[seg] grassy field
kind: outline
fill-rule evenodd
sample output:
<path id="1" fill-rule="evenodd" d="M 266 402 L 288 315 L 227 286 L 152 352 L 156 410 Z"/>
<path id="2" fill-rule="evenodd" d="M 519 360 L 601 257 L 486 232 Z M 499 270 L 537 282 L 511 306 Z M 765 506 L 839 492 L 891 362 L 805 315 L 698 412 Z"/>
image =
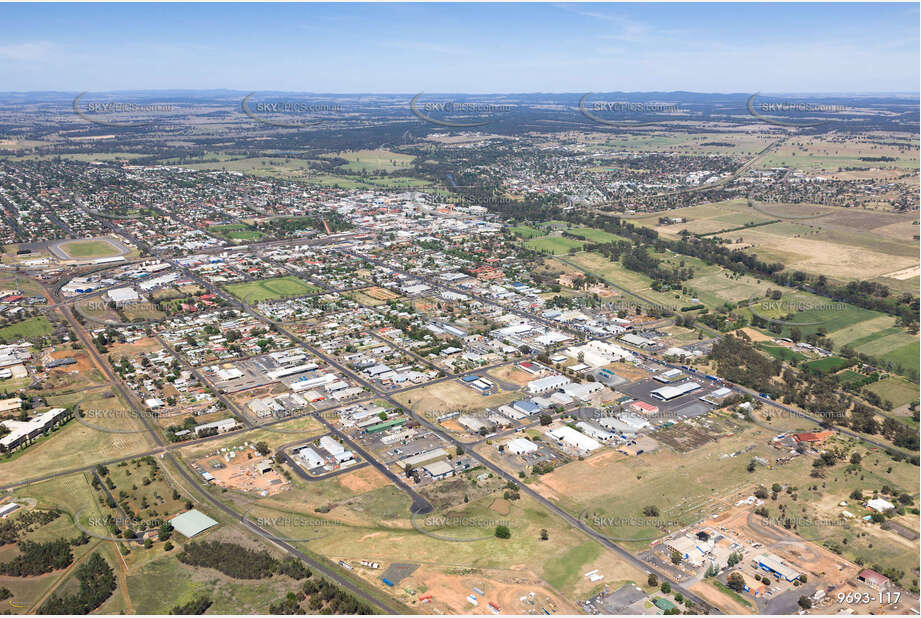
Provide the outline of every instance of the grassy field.
<path id="1" fill-rule="evenodd" d="M 244 224 L 227 224 L 225 225 L 217 225 L 209 227 L 209 231 L 228 240 L 257 241 L 261 239 L 264 235 L 261 231 L 252 228 Z"/>
<path id="2" fill-rule="evenodd" d="M 581 241 L 569 238 L 558 236 L 545 236 L 541 237 L 534 237 L 524 243 L 530 249 L 549 252 L 555 255 L 566 254 L 573 248 L 580 250 L 585 243 Z"/>
<path id="3" fill-rule="evenodd" d="M 894 146 L 882 145 L 867 141 L 855 140 L 841 142 L 821 137 L 800 136 L 788 140 L 756 164 L 757 169 L 769 169 L 775 167 L 794 167 L 805 170 L 837 172 L 840 168 L 894 168 L 902 170 L 917 170 L 919 165 L 917 149 L 913 149 L 907 153 Z M 882 156 L 892 157 L 896 161 L 864 161 L 860 157 L 880 157 Z"/>
<path id="4" fill-rule="evenodd" d="M 893 376 L 888 378 L 867 386 L 866 388 L 880 396 L 883 400 L 887 400 L 891 402 L 894 407 L 899 407 L 912 402 L 921 400 L 919 396 L 919 386 L 903 378 L 897 376 Z"/>
<path id="5" fill-rule="evenodd" d="M 835 373 L 849 364 L 847 360 L 839 357 L 832 356 L 808 362 L 803 364 L 803 368 L 814 373 L 822 374 Z"/>
<path id="6" fill-rule="evenodd" d="M 738 199 L 660 212 L 629 218 L 631 222 L 653 228 L 664 237 L 676 239 L 683 230 L 696 234 L 711 234 L 749 224 L 781 219 L 779 223 L 728 232 L 724 235 L 736 245 L 769 261 L 779 261 L 789 268 L 842 280 L 858 279 L 875 279 L 895 289 L 908 291 L 917 289 L 917 278 L 889 278 L 885 276 L 917 265 L 918 242 L 913 238 L 917 231 L 912 224 L 913 215 L 867 209 L 826 207 L 810 204 L 765 203 L 750 207 L 746 200 Z M 684 218 L 683 223 L 659 224 L 659 217 Z"/>
<path id="7" fill-rule="evenodd" d="M 202 595 L 208 596 L 214 602 L 208 611 L 214 614 L 235 614 L 268 613 L 270 605 L 277 602 L 288 592 L 298 588 L 297 584 L 287 577 L 277 576 L 260 580 L 234 580 L 213 569 L 188 567 L 177 560 L 178 549 L 145 565 L 127 576 L 128 590 L 136 612 L 146 614 L 169 614 L 172 607 L 186 603 Z M 166 589 L 170 594 L 163 594 Z"/>
<path id="8" fill-rule="evenodd" d="M 330 158 L 334 157 L 346 159 L 348 163 L 342 166 L 350 171 L 363 172 L 382 171 L 386 173 L 409 169 L 415 157 L 410 155 L 395 153 L 387 150 L 377 149 L 371 150 L 345 151 L 325 156 Z"/>
<path id="9" fill-rule="evenodd" d="M 103 240 L 76 240 L 71 242 L 61 243 L 60 248 L 67 254 L 74 258 L 96 258 L 120 255 L 120 251 L 110 242 Z"/>
<path id="10" fill-rule="evenodd" d="M 126 412 L 127 408 L 117 397 L 103 397 L 103 393 L 94 390 L 94 395 L 88 396 L 84 393 L 77 393 L 70 399 L 80 401 L 82 410 L 96 410 L 92 417 L 84 419 L 86 424 L 73 419 L 46 437 L 40 438 L 26 448 L 0 458 L 0 483 L 11 483 L 15 481 L 88 465 L 100 460 L 111 459 L 144 451 L 154 446 L 148 434 L 135 416 Z M 49 405 L 63 403 L 63 398 L 49 400 Z"/>
<path id="11" fill-rule="evenodd" d="M 624 241 L 626 239 L 601 229 L 580 227 L 567 230 L 570 234 L 578 236 L 588 241 L 599 243 L 607 243 L 617 241 Z"/>
<path id="12" fill-rule="evenodd" d="M 319 292 L 320 289 L 293 276 L 287 276 L 278 278 L 226 285 L 225 289 L 245 302 L 254 303 L 266 300 L 274 300 L 297 297 Z"/>
<path id="13" fill-rule="evenodd" d="M 780 301 L 760 300 L 751 302 L 751 306 L 759 316 L 774 319 L 786 319 L 787 314 L 791 316 L 789 321 L 799 323 L 797 327 L 803 335 L 824 330 L 836 346 L 847 346 L 855 351 L 873 357 L 883 364 L 892 363 L 892 371 L 900 366 L 905 370 L 919 371 L 919 341 L 917 335 L 910 335 L 904 328 L 896 326 L 894 317 L 878 312 L 842 303 L 838 303 L 803 292 L 784 293 Z M 789 336 L 793 327 L 788 325 L 783 328 L 783 336 Z"/>
<path id="14" fill-rule="evenodd" d="M 51 325 L 47 318 L 43 316 L 39 316 L 29 318 L 20 322 L 0 328 L 0 339 L 7 342 L 14 342 L 19 339 L 37 339 L 41 337 L 49 335 L 52 331 Z"/>
<path id="15" fill-rule="evenodd" d="M 782 346 L 762 343 L 758 345 L 759 349 L 766 352 L 775 358 L 785 361 L 799 361 L 807 358 L 803 354 Z"/>
<path id="16" fill-rule="evenodd" d="M 517 225 L 519 226 L 510 227 L 509 230 L 518 236 L 525 239 L 530 239 L 544 235 L 544 231 L 527 225 Z"/>
<path id="17" fill-rule="evenodd" d="M 756 455 L 768 458 L 775 452 L 766 444 L 773 431 L 747 425 L 732 423 L 726 426 L 737 433 L 717 442 L 708 442 L 688 453 L 678 453 L 665 448 L 654 454 L 631 457 L 611 451 L 599 454 L 582 461 L 573 461 L 531 482 L 532 487 L 575 516 L 586 513 L 586 523 L 602 522 L 597 528 L 608 536 L 638 541 L 623 541 L 631 549 L 639 550 L 649 545 L 648 539 L 664 535 L 664 531 L 653 525 L 642 525 L 644 506 L 655 505 L 661 514 L 658 519 L 686 524 L 716 513 L 728 503 L 734 502 L 737 495 L 750 493 L 753 485 L 774 482 L 768 478 L 797 482 L 801 477 L 785 466 L 772 471 L 760 468 L 753 473 L 747 472 L 748 461 Z M 619 482 L 599 484 L 583 482 L 585 478 L 616 478 Z M 734 452 L 752 447 L 745 457 L 721 458 L 722 454 Z M 604 518 L 613 518 L 606 521 L 630 521 L 630 525 L 607 525 Z M 797 425 L 804 430 L 812 426 L 801 420 Z"/>
<path id="18" fill-rule="evenodd" d="M 738 303 L 755 296 L 762 296 L 767 288 L 767 284 L 751 277 L 738 275 L 715 266 L 708 265 L 697 259 L 668 253 L 657 253 L 656 257 L 666 264 L 676 267 L 692 267 L 696 275 L 684 284 L 683 289 L 656 291 L 651 288 L 651 279 L 644 274 L 626 269 L 618 262 L 612 262 L 600 254 L 589 252 L 584 252 L 570 256 L 561 256 L 556 260 L 581 270 L 603 278 L 614 284 L 664 307 L 675 308 L 701 303 L 713 308 L 729 303 Z"/>

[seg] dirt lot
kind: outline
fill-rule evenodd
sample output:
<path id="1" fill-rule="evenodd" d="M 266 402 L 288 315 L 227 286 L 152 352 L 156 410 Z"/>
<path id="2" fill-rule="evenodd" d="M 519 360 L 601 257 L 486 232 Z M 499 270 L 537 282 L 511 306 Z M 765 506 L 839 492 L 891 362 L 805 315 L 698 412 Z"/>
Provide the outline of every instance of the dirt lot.
<path id="1" fill-rule="evenodd" d="M 356 494 L 360 494 L 385 486 L 389 484 L 389 480 L 375 468 L 369 466 L 357 470 L 353 472 L 341 475 L 337 477 L 339 484 L 343 487 Z"/>
<path id="2" fill-rule="evenodd" d="M 439 613 L 489 615 L 493 614 L 488 605 L 490 601 L 498 605 L 503 614 L 515 614 L 540 613 L 541 608 L 545 608 L 552 613 L 577 614 L 579 610 L 550 589 L 540 579 L 524 568 L 512 570 L 467 570 L 475 572 L 454 571 L 430 565 L 423 565 L 409 578 L 401 582 L 401 587 L 414 590 L 415 607 L 428 613 Z M 476 594 L 479 605 L 475 607 L 466 600 L 469 594 Z M 418 597 L 432 595 L 431 603 L 418 604 Z M 473 591 L 474 586 L 486 592 L 483 596 Z"/>
<path id="3" fill-rule="evenodd" d="M 519 386 L 524 386 L 535 377 L 519 369 L 512 365 L 508 365 L 487 371 L 487 376 L 493 377 L 506 382 L 510 382 Z"/>
<path id="4" fill-rule="evenodd" d="M 751 550 L 751 557 L 763 551 L 774 553 L 792 566 L 808 574 L 810 582 L 822 581 L 823 585 L 838 585 L 853 579 L 860 570 L 858 566 L 816 544 L 802 538 L 786 529 L 763 522 L 761 517 L 752 514 L 751 506 L 745 505 L 738 507 L 734 507 L 721 514 L 711 523 L 728 529 L 730 533 L 743 540 L 762 544 L 763 548 Z M 749 555 L 741 565 L 746 565 L 750 563 Z"/>
<path id="5" fill-rule="evenodd" d="M 772 341 L 772 337 L 766 335 L 754 329 L 748 327 L 737 330 L 736 333 L 742 332 L 746 334 L 753 342 Z"/>
<path id="6" fill-rule="evenodd" d="M 252 449 L 237 452 L 236 457 L 227 461 L 220 455 L 211 456 L 198 460 L 194 463 L 214 476 L 214 482 L 220 486 L 240 491 L 260 493 L 265 491 L 265 495 L 273 495 L 285 490 L 289 485 L 283 476 L 274 468 L 269 472 L 262 474 L 255 470 L 256 463 L 265 459 Z M 252 459 L 248 458 L 248 454 L 252 454 Z"/>
<path id="7" fill-rule="evenodd" d="M 710 434 L 703 430 L 688 423 L 676 423 L 670 427 L 660 430 L 655 433 L 655 439 L 677 451 L 682 453 L 691 451 L 707 443 L 720 437 L 718 434 Z"/>
<path id="8" fill-rule="evenodd" d="M 484 396 L 474 389 L 454 381 L 448 381 L 399 393 L 395 397 L 399 402 L 409 407 L 415 412 L 445 411 L 460 409 L 479 410 L 508 403 L 521 397 L 518 392 L 503 392 Z"/>
<path id="9" fill-rule="evenodd" d="M 46 387 L 50 389 L 57 389 L 89 384 L 102 383 L 102 375 L 95 367 L 88 353 L 82 350 L 75 351 L 67 347 L 59 347 L 53 352 L 42 354 L 42 360 L 46 362 L 51 359 L 58 360 L 72 357 L 77 363 L 48 369 Z"/>
<path id="10" fill-rule="evenodd" d="M 632 382 L 647 378 L 652 374 L 647 371 L 630 364 L 618 362 L 606 366 L 617 375 L 627 379 Z"/>

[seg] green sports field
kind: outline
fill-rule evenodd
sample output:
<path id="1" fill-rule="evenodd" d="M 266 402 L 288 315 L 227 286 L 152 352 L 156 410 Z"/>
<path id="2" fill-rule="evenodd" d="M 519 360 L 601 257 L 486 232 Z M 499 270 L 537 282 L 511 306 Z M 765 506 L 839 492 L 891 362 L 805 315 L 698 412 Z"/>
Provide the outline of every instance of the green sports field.
<path id="1" fill-rule="evenodd" d="M 579 251 L 585 243 L 579 240 L 569 238 L 553 236 L 544 236 L 530 239 L 525 243 L 528 248 L 540 251 L 546 251 L 556 255 L 568 253 L 572 247 Z"/>
<path id="2" fill-rule="evenodd" d="M 847 366 L 848 362 L 846 359 L 832 356 L 809 362 L 802 365 L 808 370 L 813 372 L 822 374 L 835 372 Z"/>
<path id="3" fill-rule="evenodd" d="M 116 256 L 122 252 L 115 245 L 105 240 L 97 240 L 90 239 L 61 243 L 60 249 L 73 258 L 96 258 Z"/>
<path id="4" fill-rule="evenodd" d="M 243 301 L 250 303 L 303 296 L 321 291 L 320 289 L 293 276 L 289 276 L 272 279 L 233 284 L 226 286 L 226 290 Z"/>
<path id="5" fill-rule="evenodd" d="M 261 231 L 251 228 L 244 224 L 228 224 L 226 225 L 218 225 L 210 227 L 209 231 L 228 240 L 259 241 L 264 235 Z"/>

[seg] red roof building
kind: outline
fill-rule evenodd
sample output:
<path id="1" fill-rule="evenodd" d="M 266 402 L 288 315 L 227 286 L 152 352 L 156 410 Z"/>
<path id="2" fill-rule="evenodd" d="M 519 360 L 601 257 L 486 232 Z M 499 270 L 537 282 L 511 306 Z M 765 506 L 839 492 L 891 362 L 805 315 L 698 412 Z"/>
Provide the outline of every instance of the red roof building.
<path id="1" fill-rule="evenodd" d="M 881 589 L 887 587 L 890 581 L 887 577 L 871 569 L 864 569 L 857 575 L 857 580 L 865 584 L 874 589 Z"/>
<path id="2" fill-rule="evenodd" d="M 835 432 L 830 430 L 826 430 L 821 432 L 811 432 L 794 434 L 794 440 L 798 443 L 804 442 L 805 443 L 816 443 L 820 444 L 830 437 L 834 435 Z"/>

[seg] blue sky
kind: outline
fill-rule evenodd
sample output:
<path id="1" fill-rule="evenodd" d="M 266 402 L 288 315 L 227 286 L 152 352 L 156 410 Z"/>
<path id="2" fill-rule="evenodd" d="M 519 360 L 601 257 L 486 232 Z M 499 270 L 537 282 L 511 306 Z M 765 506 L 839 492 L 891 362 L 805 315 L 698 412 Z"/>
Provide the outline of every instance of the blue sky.
<path id="1" fill-rule="evenodd" d="M 707 92 L 919 92 L 919 4 L 317 4 L 0 4 L 0 91 L 55 90 L 67 91 L 170 88 L 405 93 L 420 92 L 554 92 L 680 90 Z"/>

